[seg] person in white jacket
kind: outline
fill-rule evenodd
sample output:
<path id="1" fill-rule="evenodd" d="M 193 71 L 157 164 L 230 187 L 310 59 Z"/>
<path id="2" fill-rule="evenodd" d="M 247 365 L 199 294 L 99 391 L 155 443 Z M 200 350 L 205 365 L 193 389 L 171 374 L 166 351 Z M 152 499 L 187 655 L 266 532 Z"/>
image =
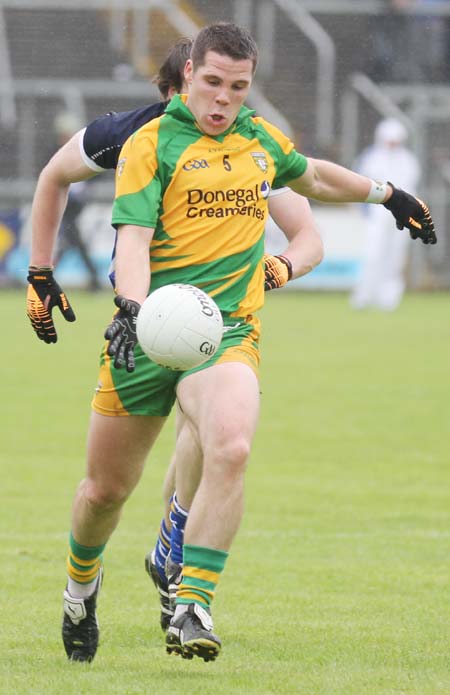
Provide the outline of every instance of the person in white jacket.
<path id="1" fill-rule="evenodd" d="M 375 308 L 386 311 L 395 310 L 401 302 L 405 288 L 405 271 L 411 240 L 408 234 L 399 233 L 395 226 L 395 221 L 383 206 L 364 205 L 365 230 L 366 236 L 360 273 L 351 295 L 351 305 L 356 309 Z M 392 180 L 399 186 L 413 193 L 417 190 L 421 173 L 418 159 L 407 146 L 408 132 L 398 119 L 388 118 L 380 121 L 375 130 L 374 143 L 363 151 L 358 159 L 355 168 L 359 173 L 377 180 Z"/>

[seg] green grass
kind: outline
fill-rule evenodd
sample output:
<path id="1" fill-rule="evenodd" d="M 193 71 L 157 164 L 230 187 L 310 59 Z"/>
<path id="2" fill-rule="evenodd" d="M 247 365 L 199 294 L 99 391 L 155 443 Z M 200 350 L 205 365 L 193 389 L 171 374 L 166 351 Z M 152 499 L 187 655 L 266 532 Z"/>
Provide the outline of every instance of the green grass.
<path id="1" fill-rule="evenodd" d="M 153 453 L 140 485 L 129 501 L 120 526 L 108 546 L 105 559 L 106 578 L 100 601 L 101 645 L 93 665 L 68 664 L 59 637 L 71 497 L 83 472 L 86 430 L 103 329 L 113 308 L 109 294 L 69 293 L 79 319 L 71 326 L 58 317 L 59 344 L 48 346 L 35 340 L 24 314 L 24 292 L 0 292 L 2 319 L 2 401 L 0 543 L 2 612 L 0 634 L 0 693 L 7 695 L 104 695 L 279 695 L 290 692 L 305 695 L 445 695 L 450 692 L 449 650 L 450 638 L 450 468 L 448 462 L 450 295 L 409 295 L 395 314 L 352 313 L 343 295 L 270 294 L 264 313 L 261 420 L 247 477 L 247 510 L 214 603 L 215 626 L 224 643 L 223 652 L 216 663 L 187 662 L 165 655 L 155 593 L 143 569 L 143 557 L 154 541 L 161 514 L 161 484 L 173 441 L 173 423 L 169 423 Z"/>

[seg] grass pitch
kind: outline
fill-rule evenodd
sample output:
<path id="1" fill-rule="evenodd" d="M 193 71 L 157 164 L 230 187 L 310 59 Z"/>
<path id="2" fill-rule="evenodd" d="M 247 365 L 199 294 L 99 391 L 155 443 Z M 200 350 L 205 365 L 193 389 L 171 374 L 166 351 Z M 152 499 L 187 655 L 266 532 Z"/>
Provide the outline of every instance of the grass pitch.
<path id="1" fill-rule="evenodd" d="M 154 542 L 161 514 L 161 484 L 173 441 L 173 425 L 169 421 L 105 554 L 105 581 L 99 604 L 101 644 L 93 665 L 68 664 L 59 638 L 71 499 L 83 469 L 86 431 L 103 330 L 113 309 L 110 294 L 69 293 L 79 320 L 69 325 L 56 313 L 59 342 L 51 347 L 37 341 L 26 320 L 24 292 L 2 291 L 0 295 L 3 328 L 1 357 L 2 387 L 2 500 L 0 508 L 2 620 L 0 634 L 0 693 L 7 695 L 77 695 L 96 692 L 108 695 L 285 695 L 447 695 L 450 691 L 449 651 L 450 637 L 450 540 L 449 393 L 450 295 L 409 295 L 394 314 L 352 313 L 343 295 L 270 294 L 263 313 L 262 412 L 247 479 L 247 510 L 214 603 L 215 627 L 225 646 L 216 663 L 188 662 L 165 655 L 156 595 L 143 569 L 143 557 Z"/>

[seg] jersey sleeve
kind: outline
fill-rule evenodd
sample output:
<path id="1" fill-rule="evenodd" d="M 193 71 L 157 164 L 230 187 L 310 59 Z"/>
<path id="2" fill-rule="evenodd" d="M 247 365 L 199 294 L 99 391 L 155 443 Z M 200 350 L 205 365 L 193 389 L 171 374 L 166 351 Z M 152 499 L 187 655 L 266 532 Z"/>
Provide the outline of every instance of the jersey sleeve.
<path id="1" fill-rule="evenodd" d="M 280 144 L 283 154 L 278 161 L 277 172 L 272 185 L 274 189 L 282 188 L 295 179 L 300 177 L 305 173 L 307 166 L 307 158 L 302 154 L 296 151 L 293 144 L 288 138 L 283 135 Z"/>
<path id="2" fill-rule="evenodd" d="M 110 169 L 115 169 L 117 164 L 118 156 L 122 147 L 124 140 L 118 136 L 115 126 L 114 114 L 106 114 L 91 122 L 84 130 L 80 139 L 80 147 L 81 155 L 85 164 L 93 170 L 98 172 Z"/>
<path id="3" fill-rule="evenodd" d="M 300 177 L 305 173 L 307 166 L 307 160 L 305 156 L 299 153 L 294 148 L 285 159 L 283 159 L 273 183 L 273 188 L 276 189 L 284 186 L 293 180 Z"/>
<path id="4" fill-rule="evenodd" d="M 112 214 L 112 223 L 114 227 L 124 224 L 128 224 L 154 228 L 158 220 L 162 189 L 159 175 L 155 139 L 145 127 L 129 138 L 121 150 L 116 171 L 116 186 Z"/>
<path id="5" fill-rule="evenodd" d="M 80 131 L 79 136 L 79 140 L 78 141 L 80 154 L 84 164 L 88 167 L 95 172 L 101 172 L 105 170 L 105 168 L 98 165 L 90 158 L 87 153 L 84 146 L 84 139 L 87 129 L 86 127 Z"/>

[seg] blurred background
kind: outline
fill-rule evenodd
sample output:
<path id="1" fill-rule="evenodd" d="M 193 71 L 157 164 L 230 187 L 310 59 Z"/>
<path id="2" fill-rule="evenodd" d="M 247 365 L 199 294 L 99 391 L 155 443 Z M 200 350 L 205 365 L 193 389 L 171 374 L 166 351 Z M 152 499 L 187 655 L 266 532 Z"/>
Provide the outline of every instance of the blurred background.
<path id="1" fill-rule="evenodd" d="M 298 150 L 309 156 L 329 159 L 353 168 L 361 152 L 372 143 L 375 129 L 381 118 L 394 117 L 408 129 L 410 147 L 421 164 L 420 196 L 430 204 L 440 243 L 430 249 L 418 242 L 411 244 L 406 273 L 408 290 L 446 290 L 450 288 L 449 244 L 450 136 L 450 0 L 109 0 L 0 0 L 0 286 L 22 285 L 26 275 L 30 234 L 29 211 L 39 171 L 66 138 L 101 113 L 132 109 L 160 99 L 156 86 L 151 82 L 172 43 L 181 36 L 194 36 L 202 24 L 225 19 L 248 27 L 257 40 L 262 55 L 248 104 L 291 136 Z M 325 243 L 326 259 L 310 275 L 295 282 L 298 289 L 348 290 L 353 286 L 361 262 L 363 217 L 358 206 L 327 206 L 314 204 L 314 212 Z M 60 282 L 87 287 L 106 284 L 113 234 L 109 221 L 114 182 L 110 173 L 87 185 L 78 221 L 97 274 L 94 282 L 76 249 L 65 253 L 57 270 Z M 268 237 L 272 248 L 277 251 L 277 230 L 269 226 Z"/>

